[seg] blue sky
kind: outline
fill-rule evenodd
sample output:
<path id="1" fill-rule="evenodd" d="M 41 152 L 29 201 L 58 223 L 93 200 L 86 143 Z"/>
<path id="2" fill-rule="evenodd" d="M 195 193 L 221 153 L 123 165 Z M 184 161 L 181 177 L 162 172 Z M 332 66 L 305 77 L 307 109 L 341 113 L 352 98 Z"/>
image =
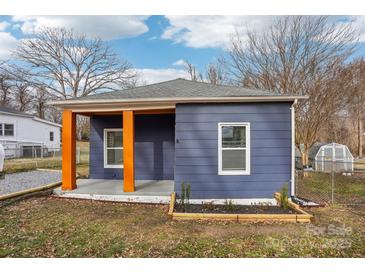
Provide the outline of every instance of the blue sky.
<path id="1" fill-rule="evenodd" d="M 146 82 L 151 83 L 186 76 L 181 60 L 187 60 L 195 65 L 201 70 L 209 63 L 226 54 L 226 50 L 233 33 L 238 29 L 253 28 L 259 31 L 270 25 L 275 18 L 271 16 L 0 16 L 0 59 L 9 58 L 10 51 L 15 48 L 20 39 L 29 37 L 42 26 L 61 26 L 75 29 L 91 37 L 99 36 L 122 56 L 131 62 L 134 67 L 138 70 Z M 361 42 L 357 55 L 365 56 L 365 16 L 336 16 L 331 19 L 339 24 L 351 22 L 359 32 Z"/>

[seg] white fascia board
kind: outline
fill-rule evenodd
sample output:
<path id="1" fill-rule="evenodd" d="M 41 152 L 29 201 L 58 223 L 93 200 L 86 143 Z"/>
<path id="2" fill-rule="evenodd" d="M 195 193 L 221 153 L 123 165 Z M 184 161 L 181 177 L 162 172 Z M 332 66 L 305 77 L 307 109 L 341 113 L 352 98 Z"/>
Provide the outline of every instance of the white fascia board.
<path id="1" fill-rule="evenodd" d="M 204 98 L 200 97 L 178 98 L 164 98 L 120 99 L 83 100 L 67 100 L 50 102 L 50 104 L 61 108 L 74 109 L 89 109 L 89 110 L 102 108 L 107 109 L 114 107 L 118 109 L 126 108 L 133 109 L 142 108 L 149 109 L 155 107 L 167 106 L 169 108 L 174 108 L 176 104 L 181 103 L 221 103 L 244 102 L 292 102 L 298 99 L 307 99 L 307 96 L 249 96 L 247 97 L 214 97 Z"/>
<path id="2" fill-rule="evenodd" d="M 45 120 L 37 117 L 33 117 L 33 121 L 34 120 L 38 122 L 40 122 L 51 125 L 58 127 L 60 127 L 61 129 L 62 125 L 55 123 L 54 123 L 50 121 Z"/>
<path id="3" fill-rule="evenodd" d="M 8 112 L 0 111 L 0 114 L 5 114 L 5 115 L 21 117 L 28 118 L 32 119 L 36 121 L 41 122 L 52 125 L 58 127 L 62 127 L 62 125 L 45 120 L 34 116 L 30 114 L 21 114 Z"/>
<path id="4" fill-rule="evenodd" d="M 31 118 L 35 117 L 33 115 L 24 113 L 25 114 L 15 113 L 3 111 L 0 111 L 0 114 L 3 114 L 11 116 L 15 116 L 22 117 Z"/>
<path id="5" fill-rule="evenodd" d="M 217 102 L 246 101 L 250 102 L 251 101 L 293 101 L 296 99 L 307 99 L 307 96 L 246 96 L 244 97 L 186 97 L 152 98 L 147 98 L 125 99 L 107 99 L 85 100 L 70 100 L 52 101 L 48 104 L 53 105 L 63 105 L 92 104 L 115 103 L 131 103 L 164 102 L 171 102 L 175 103 L 184 102 Z"/>

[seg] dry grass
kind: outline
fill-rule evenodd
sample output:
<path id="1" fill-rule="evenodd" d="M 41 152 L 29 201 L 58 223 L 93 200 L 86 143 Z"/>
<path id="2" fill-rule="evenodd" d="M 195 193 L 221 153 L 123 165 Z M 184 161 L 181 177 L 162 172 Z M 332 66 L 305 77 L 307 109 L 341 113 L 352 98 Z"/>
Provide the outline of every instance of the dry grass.
<path id="1" fill-rule="evenodd" d="M 38 158 L 21 158 L 5 160 L 4 167 L 4 171 L 7 173 L 13 173 L 34 170 L 38 168 L 49 169 L 61 169 L 62 165 L 62 161 L 61 152 L 57 152 L 57 153 L 54 157 Z M 89 161 L 89 142 L 77 141 L 77 147 L 80 148 L 80 157 L 78 167 L 78 171 L 81 176 L 85 177 L 88 173 L 88 168 L 87 168 Z"/>
<path id="2" fill-rule="evenodd" d="M 365 257 L 365 208 L 337 206 L 310 210 L 316 217 L 315 225 L 322 227 L 332 226 L 349 229 L 351 233 L 345 236 L 328 233 L 324 235 L 315 235 L 307 232 L 307 226 L 302 224 L 276 224 L 260 223 L 252 224 L 224 222 L 171 221 L 167 216 L 167 206 L 134 205 L 76 200 L 57 199 L 46 196 L 20 201 L 0 208 L 0 256 L 5 257 Z M 347 241 L 350 246 L 339 248 L 336 244 Z"/>
<path id="3" fill-rule="evenodd" d="M 337 173 L 334 177 L 334 202 L 342 204 L 361 204 L 365 205 L 365 173 L 355 173 L 351 176 L 346 176 Z M 331 189 L 332 191 L 331 177 L 331 173 L 313 172 L 309 173 L 307 177 L 299 176 L 297 178 L 297 195 L 317 202 L 323 202 L 327 203 L 331 202 Z"/>
<path id="4" fill-rule="evenodd" d="M 354 170 L 359 171 L 365 171 L 365 159 L 355 159 L 354 162 Z"/>

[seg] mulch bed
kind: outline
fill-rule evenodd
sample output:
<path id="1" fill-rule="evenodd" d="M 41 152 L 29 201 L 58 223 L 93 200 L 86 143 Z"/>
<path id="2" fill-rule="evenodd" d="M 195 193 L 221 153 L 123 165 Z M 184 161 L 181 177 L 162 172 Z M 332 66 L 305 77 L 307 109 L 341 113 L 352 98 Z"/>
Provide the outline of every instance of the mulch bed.
<path id="1" fill-rule="evenodd" d="M 296 214 L 296 212 L 291 209 L 285 209 L 278 206 L 262 206 L 240 205 L 236 205 L 233 207 L 229 207 L 225 205 L 211 205 L 191 204 L 183 206 L 179 204 L 175 204 L 174 211 L 184 213 L 184 212 L 189 213 L 210 213 L 241 214 Z"/>

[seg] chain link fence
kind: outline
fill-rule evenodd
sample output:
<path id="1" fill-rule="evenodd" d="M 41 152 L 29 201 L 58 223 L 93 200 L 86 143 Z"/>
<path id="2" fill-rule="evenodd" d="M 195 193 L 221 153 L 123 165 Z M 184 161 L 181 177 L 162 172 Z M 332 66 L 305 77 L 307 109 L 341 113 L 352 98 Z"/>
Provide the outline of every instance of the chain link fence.
<path id="1" fill-rule="evenodd" d="M 327 172 L 315 170 L 311 168 L 305 169 L 296 169 L 296 186 L 295 193 L 297 197 L 315 202 L 321 204 L 326 204 L 330 203 L 337 204 L 360 205 L 365 205 L 365 160 L 356 160 L 353 162 L 343 162 L 335 161 L 337 162 L 327 161 L 325 164 L 331 167 Z M 353 165 L 352 170 L 342 170 L 337 167 L 342 166 L 349 166 Z"/>
<path id="2" fill-rule="evenodd" d="M 38 146 L 31 146 L 27 147 L 24 152 L 24 148 L 11 148 L 11 151 L 7 151 L 6 147 L 4 152 L 8 155 L 15 155 L 18 157 L 6 157 L 4 164 L 4 169 L 5 173 L 10 173 L 23 171 L 32 170 L 40 168 L 49 169 L 61 169 L 62 165 L 62 147 L 54 148 L 47 148 L 42 146 L 36 145 Z M 89 162 L 89 146 L 85 145 L 77 145 L 76 148 L 76 163 L 79 165 L 87 165 Z"/>

